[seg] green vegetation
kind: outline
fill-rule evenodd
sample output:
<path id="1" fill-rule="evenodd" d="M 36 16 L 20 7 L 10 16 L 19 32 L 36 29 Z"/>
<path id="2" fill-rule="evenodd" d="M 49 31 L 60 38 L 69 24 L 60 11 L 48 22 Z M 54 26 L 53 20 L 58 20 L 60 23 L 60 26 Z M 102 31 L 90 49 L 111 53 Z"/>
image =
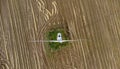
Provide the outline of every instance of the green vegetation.
<path id="1" fill-rule="evenodd" d="M 53 29 L 53 30 L 48 32 L 47 39 L 50 40 L 56 40 L 57 38 L 57 33 L 61 32 L 60 33 L 62 34 L 62 38 L 63 40 L 67 40 L 68 38 L 68 36 L 66 35 L 64 30 L 62 29 Z M 67 42 L 59 43 L 55 42 L 57 43 L 53 42 L 49 42 L 49 45 L 52 50 L 56 50 L 62 48 L 60 47 L 64 47 L 69 43 Z"/>

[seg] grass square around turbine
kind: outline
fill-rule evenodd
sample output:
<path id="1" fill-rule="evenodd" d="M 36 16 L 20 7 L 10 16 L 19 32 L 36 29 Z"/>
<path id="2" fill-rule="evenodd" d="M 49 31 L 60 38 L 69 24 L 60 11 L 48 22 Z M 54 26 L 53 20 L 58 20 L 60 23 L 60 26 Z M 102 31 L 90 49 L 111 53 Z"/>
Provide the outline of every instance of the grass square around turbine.
<path id="1" fill-rule="evenodd" d="M 57 34 L 60 33 L 62 34 L 62 38 L 63 40 L 67 40 L 68 38 L 69 37 L 65 34 L 65 30 L 63 29 L 54 29 L 50 31 L 49 30 L 47 37 L 48 40 L 57 40 Z M 58 43 L 60 42 L 49 42 L 49 45 L 51 49 L 56 50 L 61 48 L 62 47 L 66 46 L 68 43 L 69 42 Z"/>

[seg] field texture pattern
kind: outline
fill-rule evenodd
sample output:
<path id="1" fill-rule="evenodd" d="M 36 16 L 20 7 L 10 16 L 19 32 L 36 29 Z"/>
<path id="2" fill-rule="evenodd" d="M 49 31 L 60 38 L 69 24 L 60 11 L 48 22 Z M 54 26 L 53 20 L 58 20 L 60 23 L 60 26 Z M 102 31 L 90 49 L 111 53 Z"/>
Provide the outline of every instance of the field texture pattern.
<path id="1" fill-rule="evenodd" d="M 120 0 L 0 0 L 0 69 L 120 69 Z M 45 48 L 47 48 L 46 44 L 42 43 L 38 42 L 40 43 L 31 42 L 29 41 L 36 40 L 45 40 L 44 36 L 49 29 L 54 27 L 58 27 L 61 26 L 65 28 L 67 27 L 67 31 L 69 32 L 69 37 L 72 39 L 80 39 L 80 41 L 71 43 L 67 46 L 63 48 L 58 51 L 51 53 Z"/>

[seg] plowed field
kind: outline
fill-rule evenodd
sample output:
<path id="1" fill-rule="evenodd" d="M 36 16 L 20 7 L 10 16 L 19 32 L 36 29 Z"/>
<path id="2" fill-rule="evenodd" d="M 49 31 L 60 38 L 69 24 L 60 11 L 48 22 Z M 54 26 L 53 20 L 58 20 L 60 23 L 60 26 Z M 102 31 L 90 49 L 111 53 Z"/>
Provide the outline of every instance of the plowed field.
<path id="1" fill-rule="evenodd" d="M 120 69 L 120 0 L 0 0 L 0 69 Z M 44 43 L 38 42 L 31 42 L 29 41 L 36 40 L 43 40 L 46 38 L 45 36 L 48 31 L 55 27 L 59 28 L 63 28 L 69 32 L 69 35 L 70 39 L 80 39 L 80 41 L 70 43 L 70 44 L 63 48 L 55 52 L 51 52 L 47 50 L 48 46 Z"/>

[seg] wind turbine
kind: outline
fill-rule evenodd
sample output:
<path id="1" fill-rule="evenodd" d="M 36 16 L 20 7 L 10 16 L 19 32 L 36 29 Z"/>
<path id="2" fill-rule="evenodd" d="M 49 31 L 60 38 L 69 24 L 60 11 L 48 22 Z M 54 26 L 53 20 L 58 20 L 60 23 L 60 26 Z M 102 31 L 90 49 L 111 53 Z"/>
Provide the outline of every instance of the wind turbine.
<path id="1" fill-rule="evenodd" d="M 60 43 L 67 42 L 77 41 L 79 40 L 62 40 L 62 34 L 61 33 L 57 33 L 57 39 L 55 40 L 42 40 L 30 41 L 33 42 L 56 42 Z"/>

